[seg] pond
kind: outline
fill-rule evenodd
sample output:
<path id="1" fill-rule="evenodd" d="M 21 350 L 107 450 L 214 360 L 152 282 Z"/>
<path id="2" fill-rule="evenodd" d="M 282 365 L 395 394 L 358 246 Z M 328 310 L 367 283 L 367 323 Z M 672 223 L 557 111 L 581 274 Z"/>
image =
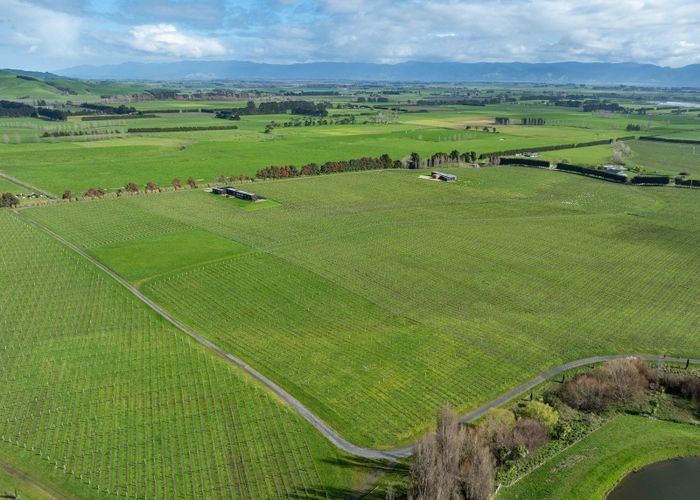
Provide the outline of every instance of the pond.
<path id="1" fill-rule="evenodd" d="M 647 466 L 626 476 L 608 496 L 606 500 L 649 500 L 653 499 L 696 500 L 700 499 L 700 457 L 688 457 L 684 458 L 658 462 Z"/>

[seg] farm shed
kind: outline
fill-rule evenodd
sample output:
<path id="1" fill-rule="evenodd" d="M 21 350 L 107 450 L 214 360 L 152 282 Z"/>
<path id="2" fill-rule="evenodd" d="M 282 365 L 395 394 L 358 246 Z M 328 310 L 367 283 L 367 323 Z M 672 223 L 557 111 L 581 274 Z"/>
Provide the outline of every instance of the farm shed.
<path id="1" fill-rule="evenodd" d="M 437 171 L 432 171 L 431 173 L 431 177 L 435 179 L 438 179 L 442 181 L 454 181 L 458 180 L 456 175 L 448 174 Z"/>
<path id="2" fill-rule="evenodd" d="M 240 199 L 254 201 L 260 198 L 253 193 L 248 192 L 231 187 L 226 187 L 225 190 L 227 195 L 235 197 Z"/>

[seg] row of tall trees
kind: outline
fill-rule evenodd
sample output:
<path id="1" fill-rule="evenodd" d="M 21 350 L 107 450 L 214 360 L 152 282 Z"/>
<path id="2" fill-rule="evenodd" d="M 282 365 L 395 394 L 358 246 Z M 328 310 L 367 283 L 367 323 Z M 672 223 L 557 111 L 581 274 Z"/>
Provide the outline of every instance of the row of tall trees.
<path id="1" fill-rule="evenodd" d="M 306 164 L 299 168 L 291 165 L 285 166 L 272 166 L 259 169 L 256 174 L 256 177 L 262 179 L 272 179 L 316 175 L 355 171 L 388 169 L 393 168 L 403 168 L 404 166 L 400 160 L 393 160 L 388 154 L 384 154 L 378 157 L 365 157 L 357 159 L 326 162 L 322 164 L 311 163 Z"/>
<path id="2" fill-rule="evenodd" d="M 288 101 L 267 101 L 261 102 L 256 106 L 255 101 L 249 101 L 245 107 L 233 110 L 236 114 L 243 115 L 285 114 L 289 112 L 292 114 L 324 117 L 328 115 L 328 111 L 329 103 L 324 102 L 316 103 L 312 101 L 300 100 L 290 100 Z"/>

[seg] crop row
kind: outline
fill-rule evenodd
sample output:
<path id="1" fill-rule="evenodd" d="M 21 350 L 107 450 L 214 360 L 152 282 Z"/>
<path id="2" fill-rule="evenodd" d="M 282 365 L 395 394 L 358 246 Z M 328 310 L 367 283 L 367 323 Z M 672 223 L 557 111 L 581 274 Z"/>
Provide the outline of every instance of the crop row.
<path id="1" fill-rule="evenodd" d="M 70 476 L 77 496 L 93 497 L 99 493 L 136 498 L 263 498 L 323 494 L 324 483 L 316 463 L 317 455 L 334 456 L 324 443 L 309 445 L 309 440 L 320 439 L 299 418 L 226 365 L 154 315 L 114 283 L 81 259 L 11 214 L 0 214 L 0 226 L 7 238 L 0 260 L 0 278 L 5 285 L 0 291 L 2 344 L 0 348 L 0 446 L 18 448 L 34 454 L 47 470 L 54 470 Z"/>

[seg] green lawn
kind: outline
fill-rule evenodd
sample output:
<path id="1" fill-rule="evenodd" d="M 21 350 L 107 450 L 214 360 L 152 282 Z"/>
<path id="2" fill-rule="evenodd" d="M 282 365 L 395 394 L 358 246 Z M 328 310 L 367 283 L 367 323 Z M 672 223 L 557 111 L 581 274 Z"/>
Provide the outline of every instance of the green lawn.
<path id="1" fill-rule="evenodd" d="M 604 499 L 609 491 L 628 473 L 650 463 L 680 456 L 700 455 L 700 427 L 629 416 L 621 416 L 552 459 L 510 487 L 501 489 L 497 498 L 511 499 Z"/>
<path id="2" fill-rule="evenodd" d="M 0 464 L 10 457 L 14 466 L 59 487 L 70 498 L 120 497 L 153 498 L 259 498 L 325 495 L 347 490 L 362 477 L 361 467 L 349 463 L 301 417 L 234 368 L 165 322 L 97 268 L 10 212 L 1 211 L 0 226 L 5 237 L 0 260 L 0 279 L 5 285 L 0 289 L 2 345 L 0 360 Z M 15 484 L 2 475 L 0 489 Z M 164 237 L 165 246 L 176 243 Z"/>
<path id="3" fill-rule="evenodd" d="M 280 204 L 271 210 L 249 211 L 199 190 L 30 209 L 26 212 L 85 248 L 132 242 L 134 260 L 152 258 L 133 235 L 157 242 L 161 234 L 194 227 L 247 247 L 245 252 L 231 251 L 229 259 L 204 262 L 141 282 L 141 288 L 182 320 L 227 350 L 243 358 L 310 406 L 348 439 L 367 445 L 390 446 L 415 439 L 428 428 L 436 411 L 447 400 L 463 411 L 498 395 L 558 363 L 601 353 L 647 352 L 697 357 L 700 342 L 694 333 L 700 325 L 699 300 L 691 291 L 700 286 L 700 232 L 693 222 L 699 214 L 696 192 L 669 188 L 630 188 L 557 172 L 521 168 L 454 169 L 461 179 L 455 184 L 440 184 L 417 179 L 417 171 L 383 171 L 253 183 L 245 188 L 275 200 Z M 112 266 L 117 260 L 107 255 L 104 262 Z"/>

